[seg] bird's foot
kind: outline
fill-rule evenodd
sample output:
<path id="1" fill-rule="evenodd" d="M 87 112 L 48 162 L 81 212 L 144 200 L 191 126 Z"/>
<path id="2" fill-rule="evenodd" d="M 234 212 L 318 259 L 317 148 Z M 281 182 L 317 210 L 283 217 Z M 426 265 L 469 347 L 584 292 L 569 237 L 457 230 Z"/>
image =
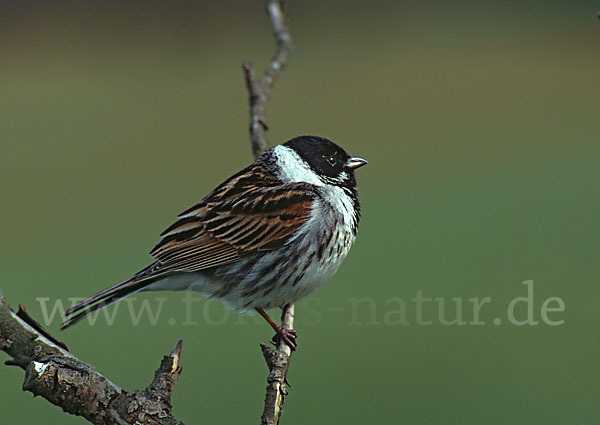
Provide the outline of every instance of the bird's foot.
<path id="1" fill-rule="evenodd" d="M 297 333 L 294 329 L 290 330 L 280 327 L 276 331 L 277 333 L 273 336 L 272 341 L 277 347 L 282 340 L 292 351 L 296 350 L 298 345 L 296 341 Z"/>

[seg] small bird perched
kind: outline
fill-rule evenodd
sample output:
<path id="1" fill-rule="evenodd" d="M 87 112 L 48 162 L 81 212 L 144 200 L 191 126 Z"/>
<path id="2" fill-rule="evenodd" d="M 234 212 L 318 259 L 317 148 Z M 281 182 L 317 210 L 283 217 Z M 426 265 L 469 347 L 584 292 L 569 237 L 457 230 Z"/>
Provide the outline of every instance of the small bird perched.
<path id="1" fill-rule="evenodd" d="M 293 351 L 296 347 L 296 332 L 283 328 L 270 318 L 264 310 L 290 304 L 311 293 L 334 275 L 355 240 L 360 213 L 354 170 L 366 164 L 366 160 L 348 154 L 339 146 L 327 139 L 314 136 L 300 136 L 268 150 L 251 165 L 237 173 L 221 184 L 197 204 L 180 214 L 178 220 L 161 234 L 163 239 L 149 252 L 156 261 L 129 279 L 96 294 L 66 311 L 62 329 L 71 326 L 92 312 L 138 291 L 159 290 L 194 290 L 220 299 L 236 311 L 257 311 L 265 318 L 278 335 Z"/>

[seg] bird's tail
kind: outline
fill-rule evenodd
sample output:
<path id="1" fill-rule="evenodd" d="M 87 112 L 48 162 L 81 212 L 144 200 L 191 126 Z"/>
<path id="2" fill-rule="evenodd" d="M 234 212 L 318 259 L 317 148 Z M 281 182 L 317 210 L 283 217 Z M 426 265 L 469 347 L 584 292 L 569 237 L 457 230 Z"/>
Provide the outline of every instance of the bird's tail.
<path id="1" fill-rule="evenodd" d="M 81 320 L 91 313 L 97 310 L 107 306 L 119 300 L 143 289 L 161 277 L 145 274 L 146 268 L 129 279 L 108 288 L 88 298 L 67 310 L 65 313 L 65 319 L 61 326 L 61 330 L 68 328 Z"/>

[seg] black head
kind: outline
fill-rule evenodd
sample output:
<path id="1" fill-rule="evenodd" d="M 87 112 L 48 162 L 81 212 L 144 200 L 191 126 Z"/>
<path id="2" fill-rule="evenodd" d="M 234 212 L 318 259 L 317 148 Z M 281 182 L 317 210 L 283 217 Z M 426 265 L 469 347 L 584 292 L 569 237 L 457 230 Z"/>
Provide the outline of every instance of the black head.
<path id="1" fill-rule="evenodd" d="M 342 148 L 328 139 L 316 136 L 299 136 L 288 141 L 283 145 L 294 150 L 310 167 L 313 171 L 327 183 L 339 185 L 355 185 L 354 174 L 354 170 L 367 163 L 364 159 L 347 154 Z"/>

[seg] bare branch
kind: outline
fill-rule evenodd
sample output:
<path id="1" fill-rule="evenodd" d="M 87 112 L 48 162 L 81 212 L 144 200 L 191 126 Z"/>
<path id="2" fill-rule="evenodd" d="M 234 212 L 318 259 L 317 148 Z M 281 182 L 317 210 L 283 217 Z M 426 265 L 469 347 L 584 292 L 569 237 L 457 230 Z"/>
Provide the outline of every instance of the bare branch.
<path id="1" fill-rule="evenodd" d="M 14 359 L 8 362 L 11 365 L 16 365 L 25 370 L 30 362 L 44 358 L 57 355 L 67 357 L 73 356 L 69 352 L 48 339 L 19 317 L 10 308 L 3 293 L 0 290 L 0 350 L 4 351 Z"/>
<path id="2" fill-rule="evenodd" d="M 143 391 L 125 391 L 96 371 L 93 367 L 78 359 L 65 349 L 59 346 L 51 336 L 21 308 L 19 313 L 14 313 L 10 308 L 4 296 L 0 290 L 0 349 L 13 358 L 6 364 L 18 366 L 26 370 L 23 389 L 41 397 L 60 407 L 66 412 L 83 417 L 92 423 L 97 425 L 142 423 L 150 425 L 182 425 L 171 414 L 170 396 L 181 372 L 179 361 L 181 354 L 181 340 L 170 354 L 164 357 L 152 383 Z M 24 314 L 28 319 L 24 320 Z"/>
<path id="3" fill-rule="evenodd" d="M 265 109 L 275 82 L 286 65 L 292 49 L 292 40 L 287 25 L 282 0 L 264 0 L 265 9 L 271 21 L 277 45 L 277 51 L 259 81 L 257 81 L 251 62 L 247 61 L 243 63 L 243 70 L 249 95 L 250 117 L 250 139 L 253 153 L 256 159 L 268 148 L 268 142 L 265 133 L 268 127 L 265 115 Z M 260 345 L 269 370 L 263 414 L 261 418 L 261 425 L 277 425 L 281 416 L 283 404 L 288 391 L 286 380 L 291 353 L 291 349 L 281 340 L 275 350 L 264 344 Z M 293 329 L 294 317 L 294 304 L 284 306 L 282 313 L 281 326 L 289 330 Z"/>
<path id="4" fill-rule="evenodd" d="M 249 95 L 250 115 L 250 126 L 249 131 L 253 154 L 257 158 L 268 148 L 268 142 L 265 133 L 268 127 L 265 115 L 265 109 L 275 82 L 282 70 L 286 65 L 292 49 L 292 41 L 287 27 L 285 15 L 283 9 L 283 2 L 279 0 L 264 0 L 266 11 L 270 18 L 277 44 L 277 51 L 259 81 L 257 82 L 251 62 L 247 61 L 243 63 L 244 74 Z"/>
<path id="5" fill-rule="evenodd" d="M 261 420 L 261 425 L 277 425 L 280 419 L 285 398 L 288 393 L 288 387 L 286 379 L 291 355 L 291 348 L 281 340 L 276 349 L 272 349 L 265 344 L 261 344 L 261 348 L 266 362 L 269 368 L 269 374 L 267 380 L 267 385 L 264 408 Z M 283 308 L 282 313 L 281 326 L 287 329 L 293 329 L 294 313 L 294 304 L 288 304 Z"/>

